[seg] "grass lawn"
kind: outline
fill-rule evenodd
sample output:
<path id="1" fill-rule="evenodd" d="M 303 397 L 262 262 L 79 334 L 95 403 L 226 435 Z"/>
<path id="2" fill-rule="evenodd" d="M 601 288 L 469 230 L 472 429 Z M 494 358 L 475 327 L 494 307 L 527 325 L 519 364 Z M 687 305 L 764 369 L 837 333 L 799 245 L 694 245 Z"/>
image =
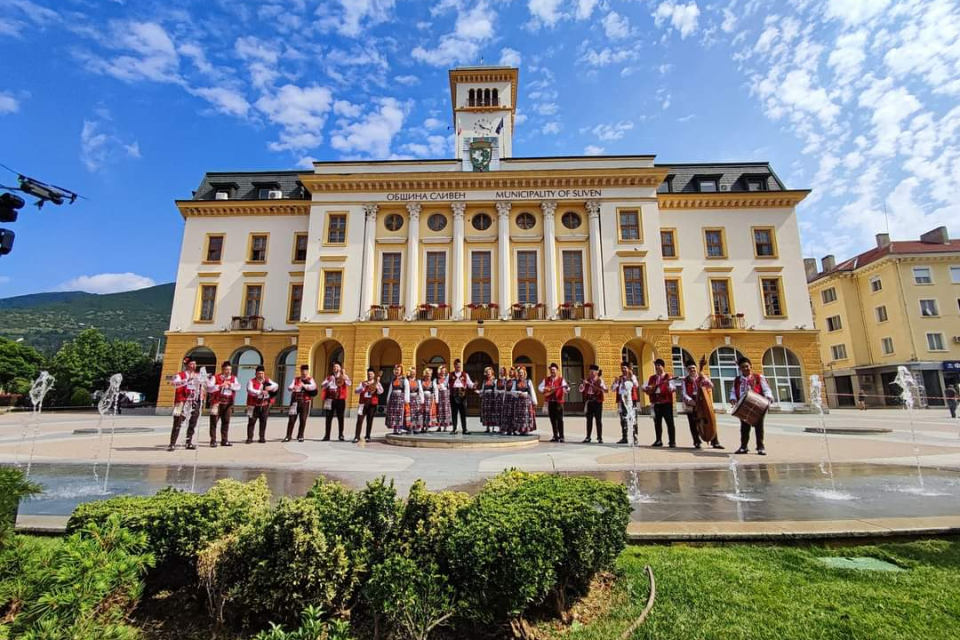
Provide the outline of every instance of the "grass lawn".
<path id="1" fill-rule="evenodd" d="M 648 564 L 654 569 L 657 592 L 653 611 L 631 640 L 646 639 L 665 640 L 720 639 L 727 640 L 794 639 L 919 640 L 960 638 L 960 540 L 937 540 L 908 543 L 855 547 L 696 546 L 645 546 L 628 548 L 619 560 L 618 571 L 622 576 L 615 586 L 612 609 L 591 621 L 584 617 L 584 624 L 551 635 L 568 640 L 616 640 L 644 608 L 648 594 L 648 581 L 642 567 Z M 819 556 L 867 556 L 885 560 L 908 570 L 898 573 L 827 568 L 815 559 Z"/>

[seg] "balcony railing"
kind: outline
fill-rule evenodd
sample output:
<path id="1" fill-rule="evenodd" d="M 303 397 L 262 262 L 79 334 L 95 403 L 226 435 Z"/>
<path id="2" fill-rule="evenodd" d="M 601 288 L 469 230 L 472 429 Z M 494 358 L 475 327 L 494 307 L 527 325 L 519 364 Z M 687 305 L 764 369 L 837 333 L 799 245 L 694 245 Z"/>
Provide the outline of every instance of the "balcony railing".
<path id="1" fill-rule="evenodd" d="M 562 303 L 557 310 L 557 317 L 561 320 L 590 320 L 594 319 L 593 308 L 593 303 Z"/>
<path id="2" fill-rule="evenodd" d="M 427 321 L 450 320 L 451 314 L 451 309 L 449 305 L 444 304 L 440 305 L 432 304 L 422 304 L 418 307 L 415 319 L 421 321 Z"/>
<path id="3" fill-rule="evenodd" d="M 743 314 L 730 315 L 732 314 L 713 314 L 709 318 L 710 329 L 745 329 L 745 320 Z"/>
<path id="4" fill-rule="evenodd" d="M 470 304 L 464 307 L 463 312 L 463 317 L 467 320 L 473 321 L 482 320 L 495 320 L 499 318 L 499 305 L 492 303 L 487 303 L 483 304 Z"/>
<path id="5" fill-rule="evenodd" d="M 262 316 L 233 316 L 231 322 L 231 331 L 262 331 L 264 319 Z"/>
<path id="6" fill-rule="evenodd" d="M 404 321 L 405 307 L 401 305 L 372 305 L 368 313 L 368 319 L 372 321 Z"/>
<path id="7" fill-rule="evenodd" d="M 511 318 L 514 320 L 546 320 L 546 307 L 541 303 L 531 304 L 533 303 L 514 303 L 511 308 Z"/>

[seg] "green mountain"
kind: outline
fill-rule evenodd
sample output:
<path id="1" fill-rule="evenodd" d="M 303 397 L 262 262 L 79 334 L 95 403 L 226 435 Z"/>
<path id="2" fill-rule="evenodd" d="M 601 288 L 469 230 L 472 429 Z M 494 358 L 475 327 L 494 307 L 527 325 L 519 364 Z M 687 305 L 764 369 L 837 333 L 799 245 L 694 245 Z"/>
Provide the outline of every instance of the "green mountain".
<path id="1" fill-rule="evenodd" d="M 25 344 L 31 345 L 47 355 L 53 355 L 66 340 L 70 340 L 85 328 L 97 328 L 109 339 L 134 340 L 144 345 L 145 350 L 152 352 L 156 347 L 156 339 L 168 329 L 175 283 L 169 283 L 138 290 L 112 294 L 93 294 L 82 292 L 61 292 L 41 293 L 0 299 L 0 335 L 12 339 L 23 338 Z"/>

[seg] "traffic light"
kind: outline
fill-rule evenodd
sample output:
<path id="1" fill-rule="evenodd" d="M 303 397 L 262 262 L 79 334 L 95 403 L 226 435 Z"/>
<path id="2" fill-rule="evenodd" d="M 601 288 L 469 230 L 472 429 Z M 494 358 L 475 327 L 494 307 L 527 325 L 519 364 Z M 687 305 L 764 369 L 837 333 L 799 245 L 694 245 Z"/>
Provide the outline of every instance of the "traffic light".
<path id="1" fill-rule="evenodd" d="M 24 206 L 25 202 L 22 198 L 11 193 L 4 193 L 0 195 L 0 222 L 15 222 L 18 217 L 18 210 Z M 0 256 L 8 254 L 12 251 L 15 235 L 13 231 L 0 228 Z"/>

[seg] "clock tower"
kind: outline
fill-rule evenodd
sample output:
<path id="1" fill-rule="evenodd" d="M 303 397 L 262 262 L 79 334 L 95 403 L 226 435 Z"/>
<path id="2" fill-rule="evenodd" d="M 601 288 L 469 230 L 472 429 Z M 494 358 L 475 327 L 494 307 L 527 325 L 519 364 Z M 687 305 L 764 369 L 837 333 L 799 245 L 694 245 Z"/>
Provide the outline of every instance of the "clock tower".
<path id="1" fill-rule="evenodd" d="M 519 69 L 510 67 L 460 67 L 450 71 L 449 75 L 456 141 L 456 158 L 462 161 L 464 171 L 482 171 L 497 170 L 500 159 L 512 157 L 512 140 L 516 110 L 516 100 Z"/>

